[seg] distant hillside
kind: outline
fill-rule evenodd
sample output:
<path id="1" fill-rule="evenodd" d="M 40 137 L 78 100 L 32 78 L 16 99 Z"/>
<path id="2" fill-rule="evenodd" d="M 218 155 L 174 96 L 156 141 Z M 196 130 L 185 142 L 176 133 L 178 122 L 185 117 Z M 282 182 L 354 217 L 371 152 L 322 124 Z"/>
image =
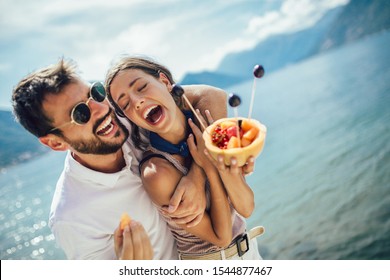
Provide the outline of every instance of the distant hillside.
<path id="1" fill-rule="evenodd" d="M 340 13 L 343 8 L 337 8 L 330 11 L 313 27 L 294 33 L 273 36 L 260 43 L 251 50 L 230 54 L 225 57 L 220 64 L 217 71 L 231 75 L 239 73 L 249 79 L 254 78 L 251 74 L 255 64 L 260 64 L 264 65 L 266 71 L 269 72 L 279 69 L 289 64 L 295 63 L 315 54 L 319 44 L 330 25 Z"/>
<path id="2" fill-rule="evenodd" d="M 213 85 L 217 86 L 221 88 L 225 88 L 238 83 L 246 79 L 242 77 L 238 77 L 234 75 L 225 74 L 221 73 L 217 73 L 205 71 L 206 72 L 196 73 L 189 73 L 185 76 L 181 82 L 181 84 L 202 84 Z M 218 81 L 218 85 L 215 85 L 216 81 Z"/>
<path id="3" fill-rule="evenodd" d="M 390 29 L 390 1 L 384 0 L 351 0 L 347 5 L 338 7 L 330 11 L 314 26 L 298 32 L 274 36 L 263 41 L 250 50 L 230 54 L 225 57 L 214 72 L 192 73 L 184 77 L 182 84 L 193 84 L 206 83 L 223 88 L 248 79 L 252 79 L 252 69 L 255 64 L 263 64 L 267 73 L 271 72 L 291 64 L 301 61 L 319 53 L 359 39 L 370 34 Z M 229 77 L 230 80 L 224 79 L 218 77 Z"/>
<path id="4" fill-rule="evenodd" d="M 14 119 L 12 112 L 3 110 L 0 110 L 0 131 L 2 132 L 0 135 L 0 167 L 16 164 L 30 159 L 33 157 L 48 151 L 49 149 L 40 144 L 36 137 L 35 137 L 28 132 L 18 123 Z"/>
<path id="5" fill-rule="evenodd" d="M 343 10 L 330 27 L 320 47 L 320 51 L 326 50 L 335 47 L 354 41 L 367 35 L 390 29 L 390 1 L 386 0 L 352 0 Z"/>

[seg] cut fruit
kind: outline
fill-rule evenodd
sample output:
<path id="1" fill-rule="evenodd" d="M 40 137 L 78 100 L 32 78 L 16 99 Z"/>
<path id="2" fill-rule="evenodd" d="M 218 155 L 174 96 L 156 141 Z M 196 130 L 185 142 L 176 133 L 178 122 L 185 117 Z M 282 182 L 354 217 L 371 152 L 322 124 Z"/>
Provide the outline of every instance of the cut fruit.
<path id="1" fill-rule="evenodd" d="M 233 136 L 232 136 L 229 141 L 227 145 L 227 149 L 238 148 L 239 146 L 239 141 L 237 137 Z"/>
<path id="2" fill-rule="evenodd" d="M 251 156 L 257 157 L 261 152 L 263 148 L 267 130 L 265 126 L 256 120 L 243 118 L 238 118 L 238 122 L 240 125 L 240 139 L 237 138 L 237 118 L 225 118 L 216 121 L 204 130 L 203 137 L 206 147 L 213 158 L 216 159 L 219 154 L 224 155 L 225 165 L 230 165 L 230 158 L 234 156 L 237 160 L 238 166 L 242 166 L 246 163 L 247 159 Z M 241 148 L 239 145 L 241 142 Z"/>
<path id="3" fill-rule="evenodd" d="M 130 225 L 131 220 L 130 216 L 126 213 L 123 213 L 120 220 L 120 229 L 123 230 L 124 230 L 124 228 Z"/>
<path id="4" fill-rule="evenodd" d="M 244 147 L 249 146 L 252 142 L 252 140 L 249 140 L 245 138 L 242 138 L 241 142 L 241 146 Z"/>
<path id="5" fill-rule="evenodd" d="M 241 129 L 244 131 L 248 131 L 251 127 L 252 129 L 252 126 L 249 120 L 243 119 L 241 123 Z"/>
<path id="6" fill-rule="evenodd" d="M 222 130 L 224 129 L 228 129 L 228 128 L 236 125 L 236 122 L 232 121 L 228 121 L 220 123 L 220 125 Z"/>
<path id="7" fill-rule="evenodd" d="M 257 135 L 259 131 L 259 129 L 255 127 L 251 127 L 249 130 L 244 133 L 243 138 L 248 139 L 246 140 L 252 141 Z"/>

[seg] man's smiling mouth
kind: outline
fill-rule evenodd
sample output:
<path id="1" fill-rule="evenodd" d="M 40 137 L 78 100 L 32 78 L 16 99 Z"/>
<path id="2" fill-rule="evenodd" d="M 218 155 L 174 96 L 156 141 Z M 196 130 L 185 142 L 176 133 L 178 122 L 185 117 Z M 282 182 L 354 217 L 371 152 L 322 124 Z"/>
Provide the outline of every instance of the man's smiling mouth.
<path id="1" fill-rule="evenodd" d="M 114 128 L 114 123 L 112 121 L 112 117 L 109 115 L 106 119 L 101 125 L 99 125 L 96 131 L 97 135 L 102 136 L 108 135 Z"/>

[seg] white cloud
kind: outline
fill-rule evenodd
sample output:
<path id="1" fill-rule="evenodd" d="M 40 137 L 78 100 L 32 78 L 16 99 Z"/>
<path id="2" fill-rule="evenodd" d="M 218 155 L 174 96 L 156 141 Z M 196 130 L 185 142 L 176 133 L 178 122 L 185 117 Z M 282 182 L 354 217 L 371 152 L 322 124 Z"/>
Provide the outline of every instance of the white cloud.
<path id="1" fill-rule="evenodd" d="M 246 28 L 242 33 L 240 37 L 236 38 L 220 47 L 216 48 L 212 53 L 204 55 L 200 61 L 204 62 L 209 62 L 208 69 L 216 67 L 223 57 L 229 53 L 236 52 L 251 48 L 261 41 L 273 35 L 295 32 L 312 26 L 330 9 L 338 6 L 347 4 L 350 0 L 286 0 L 281 6 L 280 10 L 274 10 L 267 12 L 263 15 L 254 17 L 249 20 Z"/>
<path id="2" fill-rule="evenodd" d="M 84 40 L 79 43 L 77 47 L 78 52 L 85 54 L 80 56 L 75 57 L 75 59 L 83 69 L 83 71 L 87 79 L 96 79 L 96 77 L 103 78 L 107 67 L 115 56 L 123 54 L 146 54 L 152 57 L 162 57 L 168 53 L 171 47 L 169 44 L 169 33 L 174 31 L 174 26 L 170 20 L 162 20 L 164 21 L 153 22 L 142 24 L 135 24 L 130 26 L 108 40 L 104 37 L 93 37 L 89 40 Z"/>
<path id="3" fill-rule="evenodd" d="M 86 79 L 103 79 L 108 65 L 115 55 L 124 53 L 147 54 L 166 64 L 179 80 L 188 71 L 213 70 L 226 54 L 251 48 L 270 35 L 296 31 L 312 25 L 330 8 L 347 3 L 349 0 L 286 0 L 280 5 L 272 4 L 272 10 L 265 10 L 264 2 L 248 4 L 245 0 L 235 1 L 215 1 L 213 5 L 206 1 L 150 0 L 97 0 L 91 1 L 69 0 L 0 0 L 0 40 L 6 43 L 2 45 L 0 71 L 10 76 L 28 67 L 36 69 L 35 65 L 63 55 L 78 62 Z M 252 10 L 256 6 L 259 10 Z"/>
<path id="4" fill-rule="evenodd" d="M 271 11 L 263 16 L 251 18 L 246 31 L 248 35 L 254 36 L 260 40 L 263 40 L 271 35 L 285 33 L 295 32 L 309 27 L 313 25 L 330 9 L 340 5 L 344 5 L 350 1 L 348 0 L 320 0 L 316 1 L 310 0 L 286 0 L 279 11 Z"/>

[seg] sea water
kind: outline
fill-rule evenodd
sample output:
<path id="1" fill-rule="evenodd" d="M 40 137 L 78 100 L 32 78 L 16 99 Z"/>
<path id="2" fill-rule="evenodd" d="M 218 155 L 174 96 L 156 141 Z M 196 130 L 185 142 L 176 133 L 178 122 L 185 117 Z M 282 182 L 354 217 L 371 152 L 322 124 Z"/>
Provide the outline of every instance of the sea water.
<path id="1" fill-rule="evenodd" d="M 373 36 L 272 73 L 268 73 L 258 81 L 252 118 L 262 121 L 268 129 L 265 147 L 256 162 L 254 174 L 247 178 L 255 193 L 256 209 L 248 221 L 248 227 L 263 225 L 267 231 L 258 240 L 260 251 L 264 259 L 390 259 L 390 54 L 386 47 L 390 45 L 390 32 Z M 0 238 L 1 259 L 61 259 L 65 257 L 63 253 L 55 244 L 54 238 L 47 226 L 50 205 L 56 181 L 62 169 L 64 154 L 51 152 L 27 163 L 0 170 Z M 237 112 L 243 117 L 248 114 L 252 80 L 227 90 L 238 93 L 243 101 Z"/>

